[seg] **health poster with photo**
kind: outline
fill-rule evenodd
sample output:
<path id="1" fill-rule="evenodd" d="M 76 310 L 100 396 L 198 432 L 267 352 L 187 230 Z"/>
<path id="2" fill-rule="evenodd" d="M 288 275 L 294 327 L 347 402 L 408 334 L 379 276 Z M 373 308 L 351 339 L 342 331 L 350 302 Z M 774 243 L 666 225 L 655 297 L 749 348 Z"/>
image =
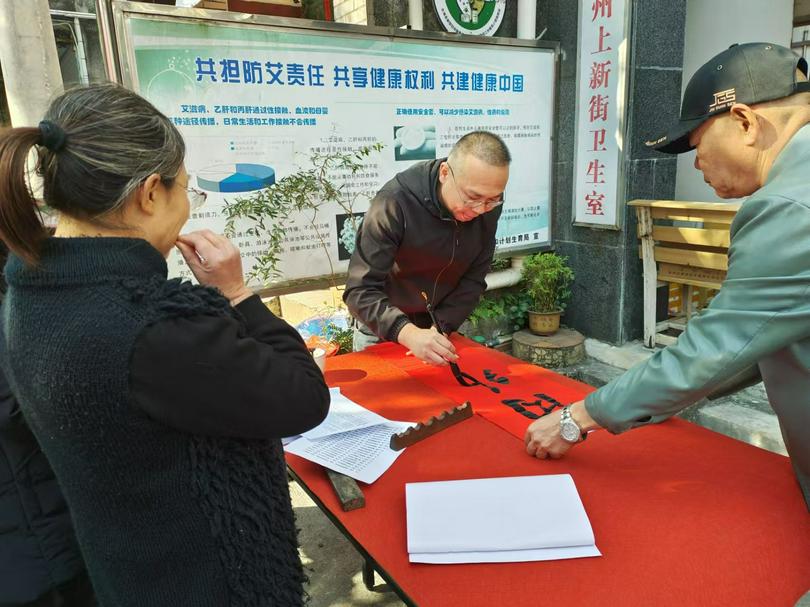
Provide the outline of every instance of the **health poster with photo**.
<path id="1" fill-rule="evenodd" d="M 124 21 L 129 85 L 150 100 L 176 124 L 185 138 L 190 185 L 208 193 L 206 204 L 193 212 L 185 231 L 206 228 L 222 233 L 225 226 L 224 204 L 271 186 L 297 170 L 308 169 L 311 153 L 349 152 L 379 143 L 384 147 L 369 156 L 363 169 L 351 179 L 346 171 L 329 175 L 354 201 L 350 210 L 336 204 L 322 205 L 315 217 L 304 212 L 288 221 L 279 267 L 282 275 L 277 284 L 345 271 L 354 246 L 355 214 L 361 219 L 373 195 L 383 184 L 414 163 L 445 157 L 457 139 L 471 130 L 486 129 L 503 136 L 514 158 L 497 236 L 499 252 L 542 247 L 549 243 L 549 211 L 555 56 L 553 50 L 528 47 L 428 41 L 172 17 L 130 13 Z M 269 241 L 246 234 L 248 223 L 238 223 L 235 240 L 243 255 L 246 275 Z M 175 252 L 169 260 L 171 275 L 189 277 L 188 269 Z"/>

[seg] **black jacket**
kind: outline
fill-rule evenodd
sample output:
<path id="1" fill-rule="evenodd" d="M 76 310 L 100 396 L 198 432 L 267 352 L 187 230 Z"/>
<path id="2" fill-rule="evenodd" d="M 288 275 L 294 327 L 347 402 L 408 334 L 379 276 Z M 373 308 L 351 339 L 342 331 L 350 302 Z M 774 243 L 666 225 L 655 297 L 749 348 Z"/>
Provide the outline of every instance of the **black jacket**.
<path id="1" fill-rule="evenodd" d="M 76 540 L 66 503 L 57 483 L 52 469 L 25 421 L 3 373 L 0 370 L 0 603 L 27 603 L 33 601 L 54 588 L 72 579 L 85 569 Z"/>
<path id="2" fill-rule="evenodd" d="M 123 238 L 49 238 L 44 244 L 39 267 L 29 267 L 12 255 L 6 273 L 9 289 L 4 306 L 0 361 L 31 428 L 54 469 L 67 503 L 100 607 L 253 607 L 259 605 L 302 605 L 304 576 L 298 554 L 295 527 L 280 436 L 299 434 L 321 422 L 328 410 L 329 394 L 322 374 L 294 329 L 268 311 L 256 295 L 233 308 L 218 291 L 167 278 L 166 260 L 144 240 Z"/>
<path id="3" fill-rule="evenodd" d="M 381 189 L 373 200 L 358 232 L 356 247 L 350 262 L 344 299 L 352 315 L 384 340 L 396 341 L 400 330 L 409 322 L 426 329 L 431 324 L 421 292 L 425 292 L 432 304 L 441 329 L 448 332 L 457 330 L 474 308 L 486 287 L 485 278 L 494 254 L 496 230 L 501 211 L 499 207 L 468 222 L 458 222 L 448 212 L 438 198 L 438 176 L 441 159 L 417 164 L 398 174 Z"/>

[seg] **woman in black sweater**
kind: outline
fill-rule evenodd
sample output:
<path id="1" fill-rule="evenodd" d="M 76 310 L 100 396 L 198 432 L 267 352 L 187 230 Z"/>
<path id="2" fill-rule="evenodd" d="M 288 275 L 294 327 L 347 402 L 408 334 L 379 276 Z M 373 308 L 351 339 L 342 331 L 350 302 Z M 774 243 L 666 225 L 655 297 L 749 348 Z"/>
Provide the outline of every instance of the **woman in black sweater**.
<path id="1" fill-rule="evenodd" d="M 65 93 L 54 101 L 39 128 L 12 128 L 0 137 L 0 235 L 12 252 L 5 273 L 9 285 L 0 326 L 0 361 L 26 418 L 51 463 L 68 502 L 87 567 L 100 604 L 113 607 L 301 605 L 303 579 L 280 439 L 319 425 L 328 411 L 329 398 L 325 380 L 294 329 L 273 315 L 244 285 L 239 251 L 225 238 L 207 231 L 178 236 L 190 210 L 190 201 L 205 197 L 188 186 L 182 138 L 170 121 L 144 99 L 116 85 L 98 85 Z M 61 213 L 55 237 L 47 237 L 25 180 L 25 158 L 35 146 L 47 204 Z M 177 245 L 201 286 L 167 278 L 166 257 Z"/>

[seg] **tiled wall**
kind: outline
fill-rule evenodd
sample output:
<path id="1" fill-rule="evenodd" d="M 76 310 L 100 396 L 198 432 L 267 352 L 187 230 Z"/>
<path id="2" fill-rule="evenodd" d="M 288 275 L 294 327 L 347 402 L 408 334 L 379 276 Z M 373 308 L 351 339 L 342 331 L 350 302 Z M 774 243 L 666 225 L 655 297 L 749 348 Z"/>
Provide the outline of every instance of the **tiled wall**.
<path id="1" fill-rule="evenodd" d="M 334 0 L 333 4 L 334 8 L 334 20 L 337 22 L 367 25 L 367 17 L 366 0 Z"/>

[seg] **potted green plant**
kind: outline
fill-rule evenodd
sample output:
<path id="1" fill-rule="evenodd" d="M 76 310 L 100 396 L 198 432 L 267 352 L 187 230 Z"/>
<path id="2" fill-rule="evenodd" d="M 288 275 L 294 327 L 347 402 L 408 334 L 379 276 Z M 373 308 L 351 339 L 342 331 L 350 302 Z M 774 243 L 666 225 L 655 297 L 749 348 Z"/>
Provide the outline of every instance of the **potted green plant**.
<path id="1" fill-rule="evenodd" d="M 478 304 L 468 318 L 470 337 L 484 343 L 495 341 L 509 329 L 507 314 L 503 299 L 495 295 L 481 297 Z"/>
<path id="2" fill-rule="evenodd" d="M 532 298 L 525 290 L 509 292 L 491 292 L 481 296 L 478 304 L 462 327 L 462 333 L 474 340 L 489 345 L 498 345 L 502 336 L 518 331 L 526 327 L 528 310 L 532 307 Z"/>
<path id="3" fill-rule="evenodd" d="M 511 333 L 521 330 L 527 326 L 528 311 L 532 308 L 532 300 L 531 295 L 523 290 L 519 290 L 515 292 L 507 293 L 504 297 L 504 303 L 506 307 L 507 316 L 509 320 Z"/>
<path id="4" fill-rule="evenodd" d="M 538 253 L 527 257 L 524 261 L 522 269 L 522 278 L 527 292 L 531 295 L 533 302 L 533 309 L 529 310 L 529 327 L 532 332 L 538 335 L 551 335 L 559 329 L 560 317 L 571 294 L 570 287 L 575 275 L 567 264 L 567 258 L 554 253 Z"/>

